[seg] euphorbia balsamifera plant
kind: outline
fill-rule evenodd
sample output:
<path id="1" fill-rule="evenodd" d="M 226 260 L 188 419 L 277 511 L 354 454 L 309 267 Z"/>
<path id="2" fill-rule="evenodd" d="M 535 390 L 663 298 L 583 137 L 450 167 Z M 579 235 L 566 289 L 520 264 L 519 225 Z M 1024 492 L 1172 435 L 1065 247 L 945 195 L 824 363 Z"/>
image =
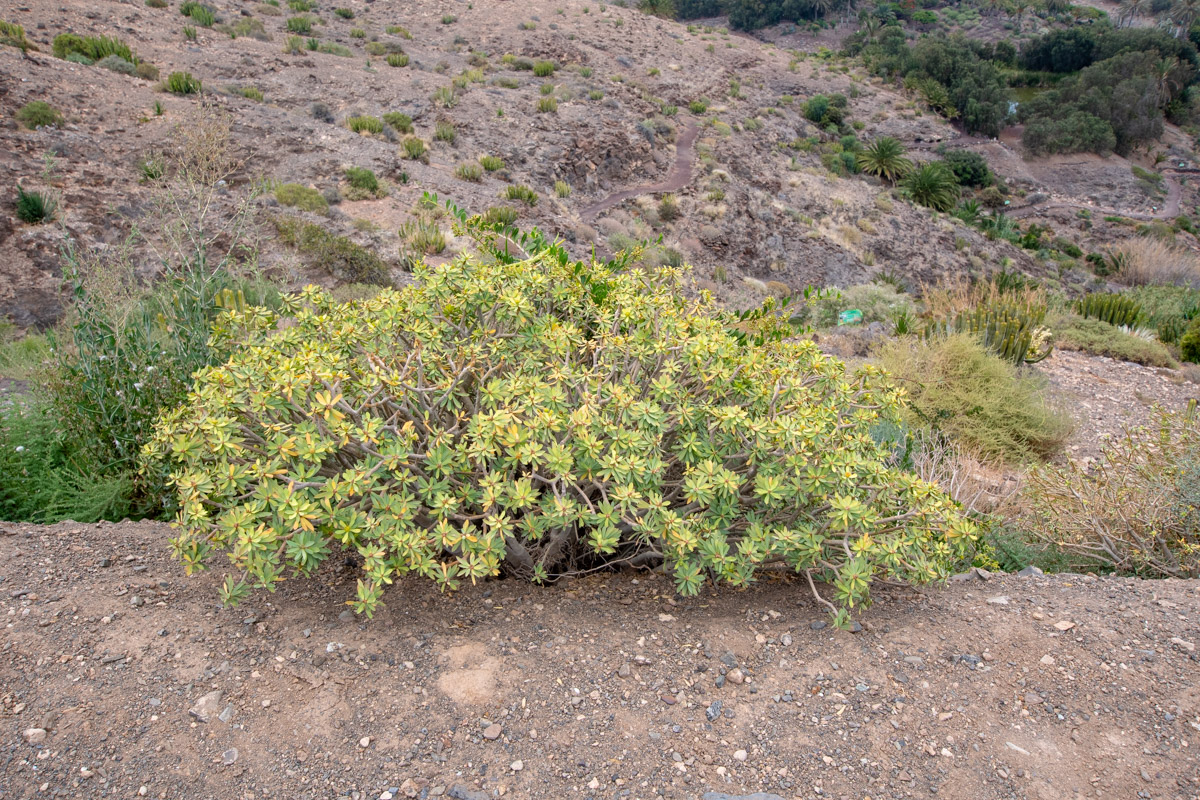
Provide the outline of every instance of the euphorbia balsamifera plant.
<path id="1" fill-rule="evenodd" d="M 845 623 L 848 609 L 866 602 L 873 577 L 917 583 L 942 579 L 975 539 L 975 528 L 943 491 L 891 466 L 869 432 L 875 423 L 894 419 L 903 394 L 872 366 L 852 374 L 809 342 L 733 334 L 707 292 L 694 299 L 681 292 L 681 269 L 646 270 L 575 260 L 540 237 L 517 258 L 495 243 L 516 233 L 482 236 L 478 217 L 468 222 L 490 256 L 464 255 L 439 268 L 416 267 L 416 285 L 343 304 L 313 286 L 291 299 L 281 314 L 257 307 L 230 311 L 220 319 L 213 341 L 230 352 L 226 363 L 198 371 L 186 404 L 162 416 L 145 456 L 167 465 L 178 503 L 174 552 L 193 573 L 216 552 L 226 552 L 236 573 L 226 577 L 221 599 L 235 603 L 252 587 L 271 589 L 289 572 L 308 575 L 337 549 L 359 553 L 363 570 L 353 607 L 370 615 L 394 579 L 415 572 L 447 588 L 505 571 L 541 582 L 604 565 L 655 566 L 670 571 L 680 594 L 694 595 L 707 580 L 744 586 L 762 565 L 784 563 L 807 577 L 807 587 Z M 819 595 L 814 581 L 833 586 L 832 603 Z"/>

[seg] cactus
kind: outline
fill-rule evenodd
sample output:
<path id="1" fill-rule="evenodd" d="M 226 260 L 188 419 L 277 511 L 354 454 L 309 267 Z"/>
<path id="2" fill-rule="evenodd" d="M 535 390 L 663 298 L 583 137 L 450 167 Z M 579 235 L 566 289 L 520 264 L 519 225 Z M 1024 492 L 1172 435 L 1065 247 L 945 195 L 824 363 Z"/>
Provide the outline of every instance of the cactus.
<path id="1" fill-rule="evenodd" d="M 926 326 L 925 337 L 955 333 L 968 333 L 979 336 L 984 346 L 1000 357 L 1017 365 L 1036 363 L 1046 358 L 1052 350 L 1045 329 L 1041 327 L 1046 311 L 1045 306 L 1020 304 L 1012 302 L 998 302 L 968 311 L 960 311 L 953 319 L 933 322 Z"/>
<path id="2" fill-rule="evenodd" d="M 1118 327 L 1122 326 L 1135 327 L 1141 318 L 1141 305 L 1125 295 L 1096 293 L 1087 295 L 1074 303 L 1076 312 L 1085 318 L 1094 318 Z"/>

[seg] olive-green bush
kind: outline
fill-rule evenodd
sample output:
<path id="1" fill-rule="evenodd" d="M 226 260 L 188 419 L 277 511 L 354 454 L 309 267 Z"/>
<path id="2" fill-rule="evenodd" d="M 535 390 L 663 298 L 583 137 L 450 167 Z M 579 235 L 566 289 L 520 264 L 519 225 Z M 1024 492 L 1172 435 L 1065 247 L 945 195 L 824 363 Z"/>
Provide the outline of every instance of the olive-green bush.
<path id="1" fill-rule="evenodd" d="M 886 455 L 869 434 L 874 423 L 896 419 L 901 393 L 872 366 L 852 374 L 809 342 L 746 343 L 732 334 L 710 300 L 685 297 L 681 270 L 664 268 L 652 275 L 620 263 L 577 262 L 536 232 L 499 237 L 473 218 L 458 231 L 472 236 L 490 257 L 463 256 L 434 270 L 417 264 L 414 286 L 341 305 L 316 286 L 289 300 L 289 318 L 260 308 L 229 312 L 215 327 L 214 343 L 229 350 L 228 362 L 199 371 L 187 403 L 163 416 L 145 454 L 151 464 L 167 462 L 179 508 L 174 553 L 192 573 L 216 555 L 232 559 L 221 599 L 235 603 L 253 587 L 272 589 L 288 574 L 309 575 L 337 549 L 359 553 L 363 569 L 353 608 L 371 614 L 394 579 L 413 572 L 448 588 L 504 571 L 544 582 L 597 566 L 665 564 L 681 593 L 694 595 L 708 579 L 744 586 L 763 564 L 777 562 L 833 586 L 840 624 L 867 599 L 873 577 L 922 583 L 944 578 L 975 537 L 975 526 L 935 487 L 887 465 Z M 506 256 L 511 244 L 529 258 Z"/>

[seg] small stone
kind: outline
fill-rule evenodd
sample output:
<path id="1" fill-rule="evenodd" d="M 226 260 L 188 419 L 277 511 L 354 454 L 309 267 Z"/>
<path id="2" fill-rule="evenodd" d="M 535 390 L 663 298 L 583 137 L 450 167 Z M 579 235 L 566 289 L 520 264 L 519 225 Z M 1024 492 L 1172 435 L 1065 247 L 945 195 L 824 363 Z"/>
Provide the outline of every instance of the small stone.
<path id="1" fill-rule="evenodd" d="M 1188 652 L 1194 652 L 1196 647 L 1194 643 L 1183 639 L 1179 637 L 1172 637 L 1170 641 L 1177 646 Z"/>
<path id="2" fill-rule="evenodd" d="M 237 762 L 239 754 L 237 748 L 233 747 L 223 752 L 222 757 L 223 764 L 226 766 L 230 766 Z"/>
<path id="3" fill-rule="evenodd" d="M 677 701 L 675 697 L 668 694 L 660 695 L 660 699 L 666 704 L 670 706 L 675 705 Z"/>
<path id="4" fill-rule="evenodd" d="M 920 668 L 924 666 L 924 662 L 922 658 L 918 656 L 906 656 L 903 660 L 907 663 L 915 667 Z"/>
<path id="5" fill-rule="evenodd" d="M 1148 783 L 1152 782 L 1153 780 L 1151 776 L 1145 768 L 1140 768 L 1140 774 L 1143 780 Z"/>
<path id="6" fill-rule="evenodd" d="M 189 714 L 200 722 L 207 723 L 216 717 L 219 712 L 220 705 L 223 698 L 223 693 L 219 690 L 208 693 L 199 698 L 193 707 L 189 709 Z"/>
<path id="7" fill-rule="evenodd" d="M 1020 570 L 1016 573 L 1018 577 L 1028 577 L 1042 575 L 1044 574 L 1042 570 L 1036 566 L 1030 565 Z"/>
<path id="8" fill-rule="evenodd" d="M 624 678 L 628 678 L 631 674 L 631 669 L 628 663 L 622 665 L 618 668 L 617 673 L 618 677 Z"/>
<path id="9" fill-rule="evenodd" d="M 23 736 L 28 743 L 33 744 L 41 744 L 46 740 L 48 733 L 44 728 L 30 728 L 23 731 Z"/>
<path id="10" fill-rule="evenodd" d="M 513 772 L 520 772 L 523 768 L 523 761 L 519 759 L 512 762 L 510 766 Z"/>
<path id="11" fill-rule="evenodd" d="M 726 682 L 726 675 L 718 675 L 715 680 L 715 684 L 716 688 L 723 688 Z"/>
<path id="12" fill-rule="evenodd" d="M 820 620 L 815 620 L 810 623 L 810 629 L 817 631 L 824 629 L 827 625 L 826 621 Z"/>
<path id="13" fill-rule="evenodd" d="M 493 723 L 483 730 L 483 737 L 489 741 L 493 741 L 499 738 L 502 732 L 502 728 L 500 724 L 496 723 Z"/>
<path id="14" fill-rule="evenodd" d="M 855 621 L 850 623 L 849 627 L 847 628 L 848 632 L 853 633 L 860 633 L 863 629 L 861 623 Z"/>
<path id="15" fill-rule="evenodd" d="M 130 605 L 135 608 L 143 606 L 145 601 L 139 596 L 136 595 L 131 598 Z"/>
<path id="16" fill-rule="evenodd" d="M 781 638 L 781 644 L 786 647 L 791 646 L 793 641 L 791 634 L 784 634 Z"/>
<path id="17" fill-rule="evenodd" d="M 1047 654 L 1041 658 L 1039 663 L 1046 666 L 1052 666 L 1056 663 L 1054 658 L 1051 655 Z"/>
<path id="18" fill-rule="evenodd" d="M 743 749 L 739 749 L 734 752 L 733 757 L 736 760 L 740 762 L 745 762 L 748 757 L 747 751 Z"/>
<path id="19" fill-rule="evenodd" d="M 721 700 L 716 700 L 707 707 L 705 714 L 709 722 L 715 721 L 720 717 L 723 704 Z"/>
<path id="20" fill-rule="evenodd" d="M 355 617 L 354 612 L 348 609 L 339 614 L 338 619 L 343 622 L 350 622 L 354 621 Z"/>
<path id="21" fill-rule="evenodd" d="M 738 685 L 744 684 L 745 679 L 745 675 L 740 668 L 735 667 L 727 673 L 726 677 L 729 682 Z"/>
<path id="22" fill-rule="evenodd" d="M 720 661 L 727 667 L 732 668 L 737 666 L 737 660 L 735 655 L 731 652 L 726 652 L 720 657 Z"/>
<path id="23" fill-rule="evenodd" d="M 358 743 L 360 747 L 364 749 L 369 747 L 371 743 L 371 737 L 365 736 L 360 739 Z"/>
<path id="24" fill-rule="evenodd" d="M 232 718 L 235 712 L 233 704 L 227 704 L 217 717 L 221 722 L 228 723 Z"/>
<path id="25" fill-rule="evenodd" d="M 1008 597 L 1003 595 L 988 598 L 986 602 L 989 604 L 1007 606 L 1010 602 Z"/>
<path id="26" fill-rule="evenodd" d="M 1067 620 L 1061 620 L 1063 621 L 1056 622 L 1053 627 L 1057 630 L 1063 632 L 1073 629 L 1076 625 L 1075 623 Z"/>

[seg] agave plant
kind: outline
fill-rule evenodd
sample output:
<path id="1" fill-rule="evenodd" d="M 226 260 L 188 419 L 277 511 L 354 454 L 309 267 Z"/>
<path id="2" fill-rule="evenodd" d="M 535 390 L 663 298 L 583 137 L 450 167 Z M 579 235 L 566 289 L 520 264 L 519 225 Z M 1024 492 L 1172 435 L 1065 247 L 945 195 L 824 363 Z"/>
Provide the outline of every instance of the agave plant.
<path id="1" fill-rule="evenodd" d="M 877 176 L 893 183 L 909 174 L 913 168 L 913 162 L 906 157 L 903 145 L 893 137 L 883 137 L 874 141 L 857 155 L 858 166 L 862 172 Z"/>
<path id="2" fill-rule="evenodd" d="M 923 165 L 915 170 L 905 179 L 904 188 L 915 202 L 941 212 L 950 211 L 959 200 L 959 188 L 953 173 L 940 162 L 931 162 Z"/>
<path id="3" fill-rule="evenodd" d="M 980 204 L 976 201 L 972 199 L 963 202 L 952 212 L 954 217 L 969 225 L 975 225 L 980 222 L 982 214 Z"/>

